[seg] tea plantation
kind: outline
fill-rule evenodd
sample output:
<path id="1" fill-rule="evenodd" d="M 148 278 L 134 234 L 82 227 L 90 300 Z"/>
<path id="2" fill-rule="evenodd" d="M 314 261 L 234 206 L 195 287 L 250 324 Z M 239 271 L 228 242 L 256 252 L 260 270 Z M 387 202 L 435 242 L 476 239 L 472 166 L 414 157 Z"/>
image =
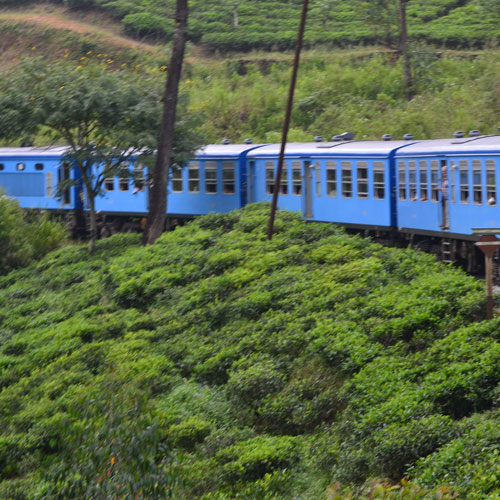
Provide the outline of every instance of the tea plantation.
<path id="1" fill-rule="evenodd" d="M 270 243 L 265 237 L 268 206 L 252 205 L 239 212 L 203 217 L 162 237 L 154 246 L 140 247 L 139 235 L 123 234 L 99 241 L 95 256 L 90 256 L 85 246 L 70 246 L 54 251 L 35 264 L 0 277 L 0 499 L 289 499 L 360 498 L 373 478 L 389 480 L 378 491 L 386 490 L 409 474 L 421 498 L 434 498 L 437 487 L 442 499 L 455 490 L 468 499 L 500 497 L 499 440 L 500 320 L 482 321 L 483 286 L 457 269 L 436 263 L 431 256 L 407 250 L 385 248 L 325 224 L 305 224 L 297 215 L 284 212 L 277 217 L 277 234 Z M 395 488 L 383 498 L 403 498 Z"/>

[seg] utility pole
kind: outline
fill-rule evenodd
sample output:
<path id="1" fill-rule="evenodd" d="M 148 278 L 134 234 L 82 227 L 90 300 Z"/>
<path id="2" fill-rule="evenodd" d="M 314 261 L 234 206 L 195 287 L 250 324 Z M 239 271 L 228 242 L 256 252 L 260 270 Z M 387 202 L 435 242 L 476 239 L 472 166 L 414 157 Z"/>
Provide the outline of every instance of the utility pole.
<path id="1" fill-rule="evenodd" d="M 282 171 L 283 166 L 284 154 L 290 123 L 297 77 L 304 34 L 307 16 L 309 0 L 304 0 L 295 54 L 295 56 L 289 93 L 283 130 L 280 153 L 274 187 L 271 210 L 268 228 L 267 238 L 271 241 L 274 231 L 274 223 L 276 211 Z"/>

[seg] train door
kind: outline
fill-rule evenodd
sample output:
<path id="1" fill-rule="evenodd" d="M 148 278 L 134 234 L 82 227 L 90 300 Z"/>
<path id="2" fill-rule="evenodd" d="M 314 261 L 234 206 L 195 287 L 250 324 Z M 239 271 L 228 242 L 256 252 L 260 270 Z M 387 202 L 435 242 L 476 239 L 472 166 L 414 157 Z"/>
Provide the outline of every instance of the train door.
<path id="1" fill-rule="evenodd" d="M 312 178 L 312 169 L 314 168 L 310 161 L 304 161 L 304 218 L 313 218 L 313 198 L 312 185 L 313 187 Z"/>
<path id="2" fill-rule="evenodd" d="M 439 220 L 441 229 L 445 230 L 449 229 L 450 225 L 450 206 L 449 208 L 450 200 L 450 175 L 449 166 L 447 160 L 441 158 L 440 163 L 440 186 L 441 196 Z"/>
<path id="3" fill-rule="evenodd" d="M 249 163 L 248 178 L 248 199 L 249 203 L 254 203 L 256 199 L 256 178 L 255 165 L 255 161 L 250 161 Z"/>
<path id="4" fill-rule="evenodd" d="M 58 189 L 61 194 L 61 198 L 64 205 L 70 205 L 71 203 L 70 178 L 71 171 L 70 166 L 68 162 L 64 162 L 58 169 Z"/>

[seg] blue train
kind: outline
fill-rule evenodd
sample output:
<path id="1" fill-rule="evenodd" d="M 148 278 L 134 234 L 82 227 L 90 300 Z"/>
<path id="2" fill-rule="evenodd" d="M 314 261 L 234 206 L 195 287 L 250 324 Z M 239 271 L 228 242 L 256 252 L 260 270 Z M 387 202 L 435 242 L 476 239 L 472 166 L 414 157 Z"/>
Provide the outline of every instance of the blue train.
<path id="1" fill-rule="evenodd" d="M 382 141 L 357 141 L 349 134 L 335 137 L 331 142 L 291 143 L 286 146 L 284 168 L 280 185 L 279 207 L 286 210 L 300 211 L 307 220 L 336 223 L 387 241 L 393 241 L 438 253 L 443 260 L 463 261 L 471 272 L 481 261 L 473 244 L 477 239 L 472 228 L 495 228 L 500 226 L 500 211 L 497 206 L 498 181 L 500 165 L 500 135 L 480 135 L 476 132 L 467 138 L 460 132 L 452 139 L 416 141 L 410 135 L 401 141 L 394 141 L 386 135 Z M 248 203 L 271 200 L 280 147 L 276 144 L 223 144 L 206 146 L 183 168 L 173 167 L 169 184 L 168 224 L 180 223 L 187 218 L 212 212 L 226 212 L 240 208 Z M 9 196 L 17 198 L 22 207 L 60 211 L 85 210 L 85 195 L 76 170 L 63 162 L 64 148 L 0 148 L 0 189 Z M 148 201 L 147 172 L 137 162 L 129 165 L 130 177 L 107 178 L 104 185 L 105 194 L 95 202 L 101 218 L 101 233 L 105 234 L 121 229 L 133 229 L 147 213 Z M 60 182 L 69 179 L 76 183 L 73 187 L 60 193 L 55 189 Z"/>

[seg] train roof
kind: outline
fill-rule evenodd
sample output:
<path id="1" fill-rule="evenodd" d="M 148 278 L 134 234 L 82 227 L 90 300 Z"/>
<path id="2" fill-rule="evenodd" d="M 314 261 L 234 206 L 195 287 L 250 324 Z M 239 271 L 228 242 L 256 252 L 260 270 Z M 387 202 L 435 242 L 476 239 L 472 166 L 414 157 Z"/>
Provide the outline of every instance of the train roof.
<path id="1" fill-rule="evenodd" d="M 214 145 L 208 145 L 198 150 L 195 155 L 197 158 L 202 157 L 207 157 L 222 158 L 226 157 L 230 158 L 239 157 L 242 153 L 258 148 L 262 146 L 261 144 L 230 144 L 226 145 L 220 144 Z"/>
<path id="2" fill-rule="evenodd" d="M 67 150 L 67 146 L 49 146 L 45 147 L 0 147 L 0 158 L 9 158 L 32 157 L 52 157 L 56 158 L 60 157 L 65 154 Z"/>
<path id="3" fill-rule="evenodd" d="M 412 142 L 404 141 L 354 141 L 323 142 L 301 143 L 287 143 L 285 150 L 285 155 L 289 157 L 328 157 L 337 156 L 341 157 L 352 156 L 387 157 L 395 150 L 402 147 L 407 147 Z M 280 144 L 273 144 L 260 147 L 249 152 L 248 157 L 278 157 L 280 150 Z"/>
<path id="4" fill-rule="evenodd" d="M 422 156 L 456 155 L 493 154 L 500 154 L 500 135 L 488 135 L 486 136 L 470 137 L 446 139 L 428 140 L 419 141 L 404 148 L 397 151 L 396 157 Z"/>

